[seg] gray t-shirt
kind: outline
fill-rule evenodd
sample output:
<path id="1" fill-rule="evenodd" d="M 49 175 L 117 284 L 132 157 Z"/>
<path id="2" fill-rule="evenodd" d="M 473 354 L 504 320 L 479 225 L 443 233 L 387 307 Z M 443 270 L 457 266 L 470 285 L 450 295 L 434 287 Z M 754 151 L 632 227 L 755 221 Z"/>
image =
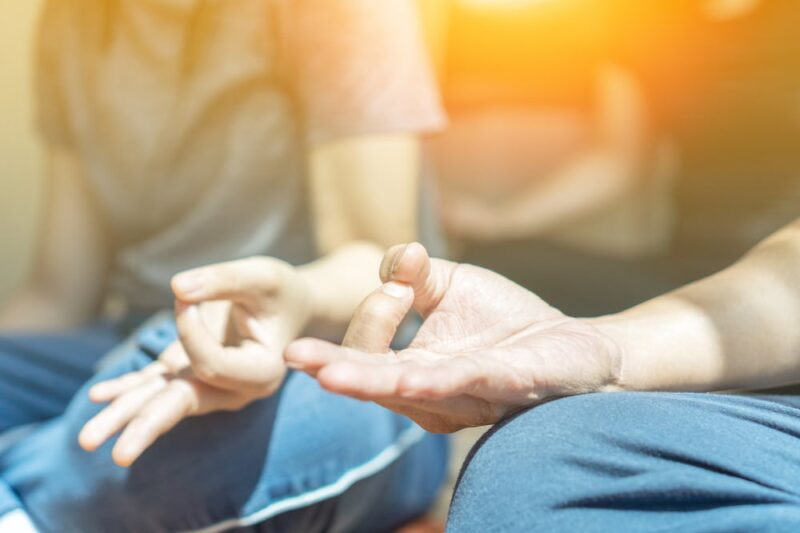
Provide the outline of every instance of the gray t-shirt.
<path id="1" fill-rule="evenodd" d="M 308 148 L 314 144 L 342 137 L 376 133 L 421 132 L 439 128 L 444 120 L 412 0 L 50 0 L 41 19 L 38 65 L 38 122 L 47 143 L 72 148 L 84 161 L 88 185 L 117 252 L 110 291 L 123 297 L 131 308 L 145 311 L 171 304 L 168 281 L 173 274 L 191 267 L 260 254 L 272 255 L 296 264 L 315 258 L 305 187 Z"/>

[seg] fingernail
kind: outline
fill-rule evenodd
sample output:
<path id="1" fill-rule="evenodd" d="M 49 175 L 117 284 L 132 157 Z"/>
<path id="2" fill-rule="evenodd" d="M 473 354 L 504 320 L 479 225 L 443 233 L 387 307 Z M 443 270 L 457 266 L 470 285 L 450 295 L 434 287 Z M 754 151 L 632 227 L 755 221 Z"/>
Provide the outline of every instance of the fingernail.
<path id="1" fill-rule="evenodd" d="M 411 243 L 406 243 L 400 253 L 396 255 L 391 265 L 390 270 L 388 274 L 388 279 L 392 279 L 396 273 L 398 268 L 402 261 Z"/>
<path id="2" fill-rule="evenodd" d="M 187 273 L 176 276 L 174 283 L 176 289 L 185 295 L 190 295 L 197 292 L 202 289 L 203 283 L 202 275 L 198 273 Z"/>
<path id="3" fill-rule="evenodd" d="M 394 298 L 401 299 L 407 296 L 412 289 L 407 285 L 402 284 L 394 282 L 390 282 L 383 285 L 382 290 L 383 293 Z"/>

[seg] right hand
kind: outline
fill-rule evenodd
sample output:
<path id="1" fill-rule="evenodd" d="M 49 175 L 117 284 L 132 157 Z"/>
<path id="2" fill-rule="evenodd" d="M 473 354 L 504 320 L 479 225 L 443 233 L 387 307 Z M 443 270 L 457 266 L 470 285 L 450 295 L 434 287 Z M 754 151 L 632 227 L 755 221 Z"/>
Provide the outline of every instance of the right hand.
<path id="1" fill-rule="evenodd" d="M 566 316 L 529 291 L 492 272 L 477 267 L 430 259 L 420 244 L 392 248 L 385 256 L 380 275 L 385 285 L 368 297 L 356 311 L 342 347 L 312 338 L 293 342 L 284 354 L 288 365 L 314 376 L 327 390 L 378 403 L 414 420 L 425 429 L 436 432 L 451 432 L 465 427 L 492 424 L 521 409 L 554 397 L 619 389 L 622 355 L 616 343 L 585 321 Z M 426 320 L 408 349 L 397 352 L 388 349 L 396 329 L 412 305 Z"/>
<path id="2" fill-rule="evenodd" d="M 311 313 L 307 286 L 298 271 L 286 263 L 270 258 L 253 258 L 199 268 L 176 276 L 172 284 L 179 301 L 176 307 L 176 320 L 180 339 L 163 352 L 157 361 L 138 371 L 94 385 L 88 393 L 94 402 L 112 402 L 86 424 L 79 437 L 81 446 L 91 452 L 117 432 L 123 431 L 111 455 L 120 466 L 129 466 L 157 439 L 186 418 L 224 410 L 237 410 L 278 390 L 286 373 L 282 354 L 285 347 L 305 326 Z"/>

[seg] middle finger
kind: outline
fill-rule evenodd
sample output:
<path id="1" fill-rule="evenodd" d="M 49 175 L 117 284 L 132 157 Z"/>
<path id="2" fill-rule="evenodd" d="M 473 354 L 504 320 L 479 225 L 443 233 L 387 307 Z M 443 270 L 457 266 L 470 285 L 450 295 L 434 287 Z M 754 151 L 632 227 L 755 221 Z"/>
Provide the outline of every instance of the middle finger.
<path id="1" fill-rule="evenodd" d="M 166 386 L 166 381 L 163 376 L 152 376 L 149 380 L 126 392 L 114 400 L 109 406 L 105 408 L 85 424 L 79 435 L 79 444 L 87 451 L 95 450 L 127 424 L 150 399 Z"/>

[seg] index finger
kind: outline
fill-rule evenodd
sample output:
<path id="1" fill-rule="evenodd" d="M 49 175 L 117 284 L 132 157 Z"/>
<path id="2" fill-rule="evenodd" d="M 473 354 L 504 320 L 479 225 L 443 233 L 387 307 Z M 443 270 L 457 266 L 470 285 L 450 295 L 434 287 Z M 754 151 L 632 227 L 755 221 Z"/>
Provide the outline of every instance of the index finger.
<path id="1" fill-rule="evenodd" d="M 414 296 L 413 291 L 409 285 L 393 282 L 389 282 L 370 294 L 356 309 L 344 338 L 342 345 L 369 353 L 385 353 L 389 351 L 391 343 L 399 327 L 413 304 Z"/>
<path id="2" fill-rule="evenodd" d="M 173 278 L 171 284 L 174 293 L 179 299 L 193 303 L 215 300 L 227 300 L 248 302 L 260 296 L 270 293 L 279 287 L 281 274 L 278 263 L 267 258 L 255 257 L 247 259 L 211 265 L 180 273 Z"/>
<path id="3" fill-rule="evenodd" d="M 273 381 L 277 370 L 276 365 L 265 356 L 263 352 L 256 350 L 251 346 L 245 346 L 235 349 L 227 349 L 213 336 L 204 323 L 196 306 L 176 303 L 176 321 L 178 333 L 186 353 L 192 363 L 192 369 L 203 382 L 220 388 L 238 391 L 244 386 L 263 386 L 265 382 Z"/>

